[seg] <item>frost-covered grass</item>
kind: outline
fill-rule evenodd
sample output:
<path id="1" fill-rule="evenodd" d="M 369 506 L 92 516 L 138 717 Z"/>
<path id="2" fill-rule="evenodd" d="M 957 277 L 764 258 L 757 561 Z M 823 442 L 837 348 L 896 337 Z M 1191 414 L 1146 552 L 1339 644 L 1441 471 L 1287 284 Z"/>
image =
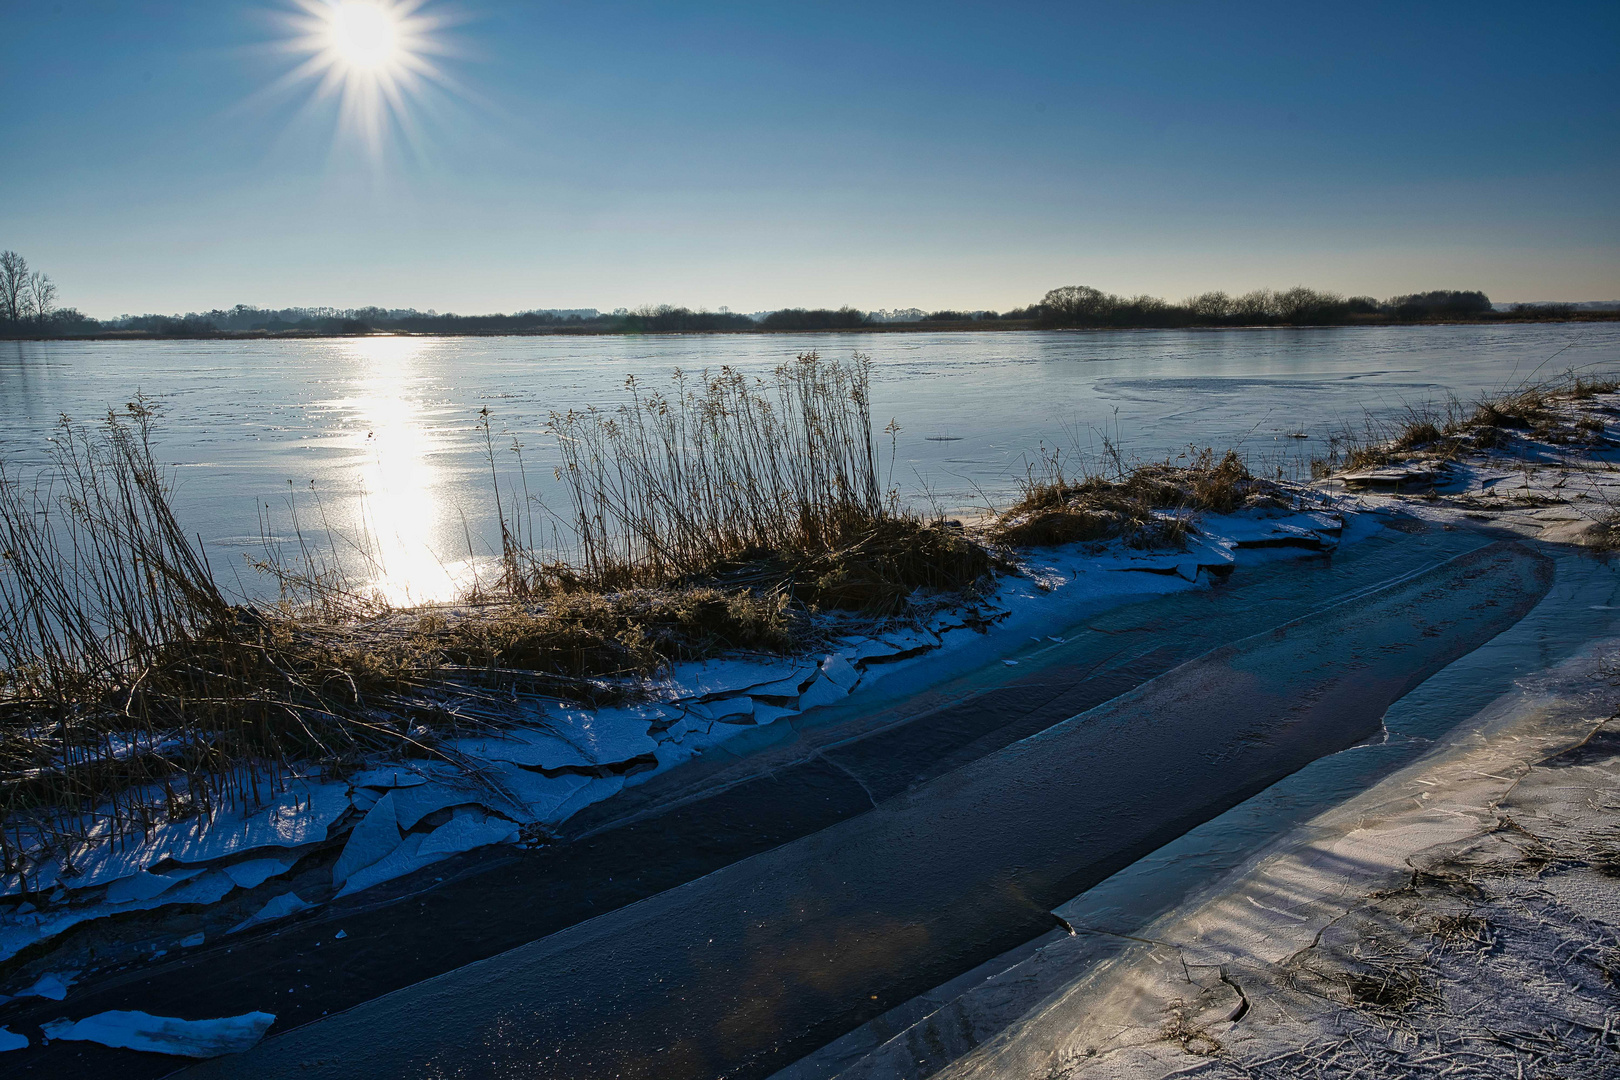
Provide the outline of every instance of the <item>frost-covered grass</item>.
<path id="1" fill-rule="evenodd" d="M 1046 547 L 1082 541 L 1120 540 L 1135 548 L 1181 547 L 1187 540 L 1190 512 L 1230 513 L 1241 508 L 1291 506 L 1295 492 L 1281 484 L 1254 476 L 1239 455 L 1229 450 L 1217 460 L 1213 450 L 1191 448 L 1179 462 L 1167 460 L 1127 466 L 1117 453 L 1109 454 L 1109 467 L 1094 470 L 1082 467 L 1078 476 L 1068 474 L 1061 451 L 1043 451 L 1025 473 L 1018 501 L 995 516 L 988 533 L 996 541 L 1018 547 Z"/>
<path id="2" fill-rule="evenodd" d="M 1476 452 L 1507 448 L 1516 437 L 1553 445 L 1585 447 L 1602 446 L 1604 426 L 1600 420 L 1568 408 L 1620 390 L 1620 378 L 1571 372 L 1562 379 L 1526 384 L 1467 403 L 1454 398 L 1440 405 L 1410 406 L 1399 420 L 1381 423 L 1368 416 L 1359 429 L 1346 428 L 1331 438 L 1327 455 L 1311 459 L 1312 476 L 1321 480 L 1341 473 L 1376 469 L 1414 460 L 1443 466 Z"/>

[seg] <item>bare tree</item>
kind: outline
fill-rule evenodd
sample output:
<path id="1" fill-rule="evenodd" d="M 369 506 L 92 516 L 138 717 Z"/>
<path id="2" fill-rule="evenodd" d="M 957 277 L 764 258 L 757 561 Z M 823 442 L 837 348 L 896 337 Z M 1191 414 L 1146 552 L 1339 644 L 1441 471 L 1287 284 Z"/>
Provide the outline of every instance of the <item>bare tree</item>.
<path id="1" fill-rule="evenodd" d="M 28 309 L 35 321 L 42 326 L 47 321 L 54 310 L 57 288 L 48 276 L 36 271 L 27 278 L 26 288 Z"/>
<path id="2" fill-rule="evenodd" d="M 16 324 L 22 320 L 29 275 L 28 264 L 22 256 L 14 251 L 8 250 L 0 252 L 0 319 Z"/>

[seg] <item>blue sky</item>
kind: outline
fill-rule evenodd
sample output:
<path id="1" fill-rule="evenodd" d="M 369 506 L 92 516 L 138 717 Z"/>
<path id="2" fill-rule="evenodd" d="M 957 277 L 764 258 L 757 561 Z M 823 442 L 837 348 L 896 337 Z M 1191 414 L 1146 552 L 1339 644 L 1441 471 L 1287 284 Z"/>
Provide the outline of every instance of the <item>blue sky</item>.
<path id="1" fill-rule="evenodd" d="M 1379 296 L 1432 287 L 1482 288 L 1498 299 L 1615 299 L 1620 290 L 1620 4 L 791 4 L 427 1 L 418 14 L 439 17 L 437 65 L 454 85 L 417 96 L 409 125 L 371 150 L 308 85 L 266 93 L 297 61 L 283 50 L 293 2 L 0 3 L 0 241 L 58 280 L 63 301 L 96 316 L 249 304 L 379 304 L 465 312 L 666 302 L 746 311 L 790 305 L 1012 308 L 1070 282 L 1169 296 L 1300 283 Z"/>

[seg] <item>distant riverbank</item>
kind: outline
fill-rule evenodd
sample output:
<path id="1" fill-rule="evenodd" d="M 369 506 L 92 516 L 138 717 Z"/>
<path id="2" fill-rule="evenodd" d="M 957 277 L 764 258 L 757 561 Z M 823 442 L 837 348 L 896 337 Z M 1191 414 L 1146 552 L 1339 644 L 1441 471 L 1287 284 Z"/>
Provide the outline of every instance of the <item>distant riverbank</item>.
<path id="1" fill-rule="evenodd" d="M 1174 327 L 1146 326 L 1051 327 L 1036 320 L 988 320 L 936 321 L 800 328 L 754 327 L 715 329 L 630 329 L 608 326 L 542 326 L 517 329 L 415 330 L 271 330 L 171 332 L 139 330 L 113 330 L 71 335 L 0 335 L 0 339 L 21 341 L 300 340 L 389 337 L 452 338 L 544 337 L 759 336 L 850 334 L 961 333 L 1035 331 L 1202 330 L 1206 331 L 1336 329 L 1351 327 L 1428 327 L 1458 325 L 1492 325 L 1620 322 L 1620 311 L 1587 310 L 1555 313 L 1504 312 L 1485 315 L 1415 320 L 1373 316 L 1335 323 L 1190 325 Z"/>

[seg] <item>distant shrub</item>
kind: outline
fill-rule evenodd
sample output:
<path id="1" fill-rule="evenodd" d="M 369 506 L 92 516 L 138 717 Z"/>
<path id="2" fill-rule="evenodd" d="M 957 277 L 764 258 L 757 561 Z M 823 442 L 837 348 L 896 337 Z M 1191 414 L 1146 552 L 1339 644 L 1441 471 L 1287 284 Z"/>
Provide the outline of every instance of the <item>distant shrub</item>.
<path id="1" fill-rule="evenodd" d="M 791 308 L 776 311 L 762 319 L 758 325 L 768 330 L 815 330 L 860 328 L 870 324 L 866 314 L 851 307 L 846 306 L 836 310 Z"/>

